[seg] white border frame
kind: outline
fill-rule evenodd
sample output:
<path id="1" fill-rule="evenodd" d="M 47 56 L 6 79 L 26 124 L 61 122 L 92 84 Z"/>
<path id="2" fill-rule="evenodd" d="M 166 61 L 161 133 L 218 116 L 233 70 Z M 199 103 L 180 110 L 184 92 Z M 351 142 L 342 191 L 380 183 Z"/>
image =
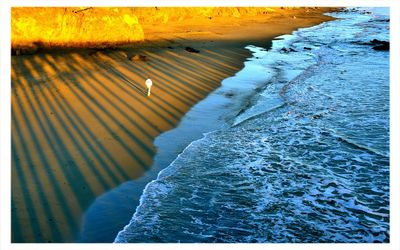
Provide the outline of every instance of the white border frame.
<path id="1" fill-rule="evenodd" d="M 117 249 L 188 249 L 202 249 L 206 248 L 226 249 L 264 249 L 268 248 L 276 250 L 284 249 L 309 250 L 319 250 L 324 249 L 333 250 L 344 249 L 349 250 L 353 249 L 378 250 L 399 250 L 400 227 L 400 206 L 399 199 L 400 183 L 399 179 L 400 173 L 399 169 L 400 165 L 400 113 L 399 109 L 400 91 L 399 81 L 400 63 L 400 43 L 399 39 L 400 29 L 400 10 L 398 0 L 282 0 L 278 1 L 268 0 L 252 0 L 251 3 L 243 0 L 191 0 L 183 3 L 176 0 L 162 1 L 150 0 L 133 1 L 123 0 L 14 0 L 0 0 L 0 50 L 0 77 L 1 81 L 0 88 L 0 153 L 1 166 L 0 171 L 0 234 L 0 250 L 18 250 L 27 249 L 31 250 L 64 249 L 69 250 L 74 249 L 86 249 L 90 250 L 99 249 L 110 250 L 110 248 Z M 390 39 L 391 44 L 390 57 L 390 143 L 390 236 L 391 243 L 385 244 L 295 244 L 150 244 L 146 243 L 136 244 L 74 244 L 70 243 L 58 244 L 53 243 L 49 244 L 11 243 L 11 208 L 11 197 L 10 193 L 11 183 L 11 102 L 10 95 L 11 91 L 10 20 L 10 13 L 11 7 L 28 7 L 30 6 L 62 7 L 67 6 L 117 6 L 121 7 L 132 6 L 292 6 L 305 7 L 309 6 L 330 7 L 390 7 L 391 14 L 390 28 L 391 32 Z"/>

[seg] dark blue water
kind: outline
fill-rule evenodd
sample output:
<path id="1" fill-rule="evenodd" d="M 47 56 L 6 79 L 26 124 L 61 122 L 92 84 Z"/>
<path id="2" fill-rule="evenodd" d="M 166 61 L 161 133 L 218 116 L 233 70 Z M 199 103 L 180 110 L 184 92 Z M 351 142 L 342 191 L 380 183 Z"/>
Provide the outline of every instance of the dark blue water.
<path id="1" fill-rule="evenodd" d="M 268 51 L 252 46 L 247 47 L 255 54 L 251 61 L 262 71 L 268 72 L 268 83 L 251 99 L 250 104 L 231 122 L 231 126 L 208 134 L 203 138 L 194 142 L 169 166 L 159 173 L 158 178 L 147 185 L 131 222 L 118 235 L 115 242 L 389 242 L 389 51 L 376 51 L 367 43 L 374 39 L 389 41 L 388 9 L 373 9 L 371 14 L 360 11 L 331 14 L 340 19 L 310 28 L 300 30 L 291 35 L 283 36 L 274 41 L 272 49 Z M 241 76 L 249 72 L 244 67 Z"/>

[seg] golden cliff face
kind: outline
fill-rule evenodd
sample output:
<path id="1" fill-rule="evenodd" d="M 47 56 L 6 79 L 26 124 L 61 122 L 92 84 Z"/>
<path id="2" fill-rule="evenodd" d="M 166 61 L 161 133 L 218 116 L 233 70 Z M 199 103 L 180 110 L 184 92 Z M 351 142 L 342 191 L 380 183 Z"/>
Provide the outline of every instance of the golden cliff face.
<path id="1" fill-rule="evenodd" d="M 53 47 L 75 47 L 98 46 L 105 46 L 116 43 L 126 43 L 143 40 L 144 36 L 141 26 L 138 22 L 138 18 L 129 9 L 119 8 L 12 8 L 12 32 L 11 36 L 13 48 L 39 45 Z"/>
<path id="2" fill-rule="evenodd" d="M 145 36 L 141 24 L 165 24 L 171 22 L 180 22 L 185 20 L 195 18 L 232 17 L 236 18 L 263 15 L 275 12 L 281 12 L 286 10 L 279 8 L 260 8 L 244 7 L 240 8 L 232 7 L 202 7 L 198 8 L 182 7 L 167 7 L 163 8 L 153 7 L 130 8 L 74 7 L 65 8 L 57 7 L 44 8 L 42 7 L 17 7 L 12 9 L 12 32 L 11 36 L 13 49 L 24 48 L 29 48 L 34 49 L 38 47 L 104 47 L 135 42 L 144 40 Z"/>

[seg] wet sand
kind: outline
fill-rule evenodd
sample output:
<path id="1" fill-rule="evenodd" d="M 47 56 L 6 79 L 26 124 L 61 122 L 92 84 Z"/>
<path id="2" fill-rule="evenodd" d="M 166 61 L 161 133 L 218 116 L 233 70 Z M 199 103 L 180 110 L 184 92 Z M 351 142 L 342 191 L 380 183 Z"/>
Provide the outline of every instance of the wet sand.
<path id="1" fill-rule="evenodd" d="M 222 80 L 234 74 L 243 67 L 243 61 L 251 55 L 243 46 L 250 44 L 268 47 L 268 40 L 278 35 L 288 33 L 297 28 L 311 26 L 331 18 L 320 15 L 321 9 L 308 12 L 297 10 L 298 12 L 265 20 L 261 18 L 228 23 L 216 20 L 205 23 L 169 24 L 169 30 L 162 26 L 143 26 L 147 39 L 144 43 L 122 48 L 105 50 L 47 51 L 35 55 L 12 56 L 12 242 L 73 242 L 78 240 L 82 223 L 82 216 L 97 197 L 127 181 L 139 178 L 152 166 L 156 150 L 153 144 L 154 139 L 161 133 L 175 127 L 186 112 L 196 103 L 219 86 Z M 144 82 L 148 76 L 153 80 L 152 96 L 147 97 Z M 148 61 L 132 61 L 127 58 L 136 54 L 145 55 Z M 198 49 L 201 53 L 190 53 L 185 50 L 186 45 Z M 137 190 L 139 196 L 142 190 Z"/>

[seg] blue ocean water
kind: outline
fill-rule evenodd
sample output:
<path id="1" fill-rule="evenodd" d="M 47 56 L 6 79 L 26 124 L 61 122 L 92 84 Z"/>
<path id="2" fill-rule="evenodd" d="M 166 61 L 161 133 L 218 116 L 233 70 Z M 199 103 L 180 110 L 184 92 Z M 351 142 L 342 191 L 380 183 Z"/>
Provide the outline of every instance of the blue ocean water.
<path id="1" fill-rule="evenodd" d="M 274 41 L 271 51 L 248 45 L 253 54 L 252 62 L 258 65 L 261 75 L 268 71 L 268 81 L 250 101 L 248 105 L 225 128 L 206 134 L 202 139 L 192 142 L 171 165 L 160 172 L 157 179 L 147 185 L 131 221 L 118 235 L 114 242 L 389 242 L 389 51 L 375 51 L 369 43 L 373 39 L 389 41 L 388 9 L 359 10 L 331 14 L 339 19 L 279 37 Z"/>

